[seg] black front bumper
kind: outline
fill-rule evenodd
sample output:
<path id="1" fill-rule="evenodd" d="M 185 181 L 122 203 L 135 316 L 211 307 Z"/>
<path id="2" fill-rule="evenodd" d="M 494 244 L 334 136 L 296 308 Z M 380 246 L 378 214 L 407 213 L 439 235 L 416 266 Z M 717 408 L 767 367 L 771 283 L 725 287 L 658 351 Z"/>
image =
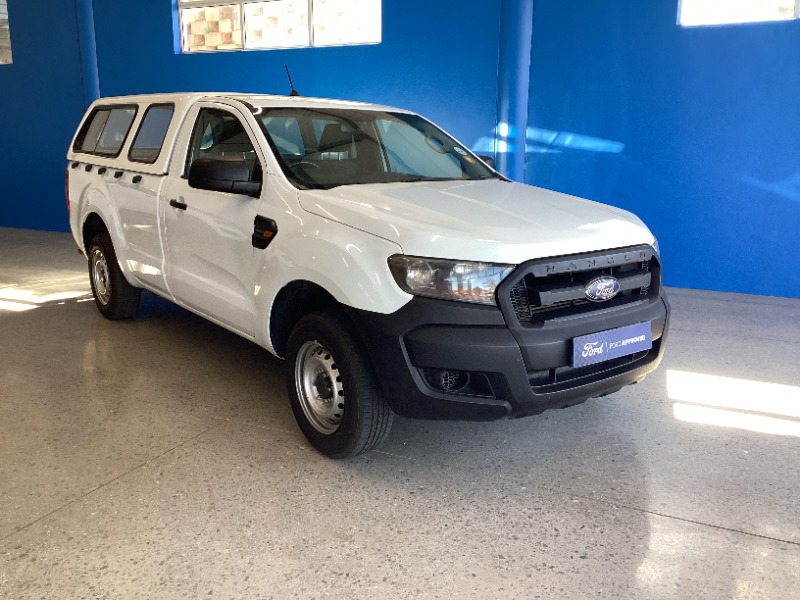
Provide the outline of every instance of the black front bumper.
<path id="1" fill-rule="evenodd" d="M 395 313 L 384 315 L 351 309 L 350 315 L 365 343 L 386 398 L 395 412 L 405 416 L 430 419 L 491 420 L 537 414 L 552 408 L 561 408 L 614 392 L 626 385 L 636 383 L 658 366 L 663 356 L 669 317 L 669 306 L 662 293 L 659 297 L 633 306 L 552 322 L 543 327 L 511 330 L 498 308 L 416 298 Z M 612 361 L 578 369 L 571 368 L 572 339 L 578 336 L 644 322 L 651 323 L 653 345 L 650 350 Z M 438 378 L 443 371 L 461 373 L 468 384 L 455 391 L 444 391 Z"/>

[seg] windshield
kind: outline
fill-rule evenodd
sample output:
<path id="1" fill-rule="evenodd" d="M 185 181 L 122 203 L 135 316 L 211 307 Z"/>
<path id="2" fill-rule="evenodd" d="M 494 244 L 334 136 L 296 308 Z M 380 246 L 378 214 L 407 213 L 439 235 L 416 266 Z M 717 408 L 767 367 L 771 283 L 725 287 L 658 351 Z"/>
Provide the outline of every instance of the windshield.
<path id="1" fill-rule="evenodd" d="M 378 111 L 346 109 L 276 108 L 263 110 L 257 115 L 286 175 L 299 187 L 327 189 L 341 185 L 422 181 L 494 179 L 495 173 L 452 138 L 418 115 Z"/>

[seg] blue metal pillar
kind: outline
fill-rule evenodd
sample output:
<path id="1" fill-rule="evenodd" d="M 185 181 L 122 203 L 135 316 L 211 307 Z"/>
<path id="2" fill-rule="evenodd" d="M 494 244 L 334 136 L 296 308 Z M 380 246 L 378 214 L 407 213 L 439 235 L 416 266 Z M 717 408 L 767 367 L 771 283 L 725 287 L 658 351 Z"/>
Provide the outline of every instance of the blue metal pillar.
<path id="1" fill-rule="evenodd" d="M 529 96 L 534 0 L 501 0 L 500 45 L 499 45 L 497 126 L 496 135 L 496 151 L 498 170 L 512 180 L 524 181 L 526 156 L 525 155 Z"/>
<path id="2" fill-rule="evenodd" d="M 100 87 L 98 67 L 93 6 L 92 0 L 76 0 L 78 23 L 79 43 L 85 102 L 87 106 L 92 102 L 100 97 Z"/>

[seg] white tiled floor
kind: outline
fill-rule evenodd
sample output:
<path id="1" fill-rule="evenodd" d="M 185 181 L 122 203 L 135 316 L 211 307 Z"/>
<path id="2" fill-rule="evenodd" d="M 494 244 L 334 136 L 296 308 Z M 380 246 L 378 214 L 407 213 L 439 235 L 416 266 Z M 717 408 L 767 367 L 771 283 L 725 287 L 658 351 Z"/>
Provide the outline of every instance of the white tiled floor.
<path id="1" fill-rule="evenodd" d="M 283 382 L 283 364 L 258 347 L 159 299 L 146 295 L 138 317 L 129 322 L 106 322 L 89 300 L 85 265 L 68 235 L 0 229 L 0 591 L 2 598 L 435 598 L 792 599 L 800 597 L 800 300 L 675 290 L 670 295 L 674 311 L 667 355 L 661 368 L 640 384 L 583 405 L 517 421 L 486 423 L 423 422 L 399 419 L 381 450 L 347 462 L 330 461 L 310 450 L 293 421 Z"/>

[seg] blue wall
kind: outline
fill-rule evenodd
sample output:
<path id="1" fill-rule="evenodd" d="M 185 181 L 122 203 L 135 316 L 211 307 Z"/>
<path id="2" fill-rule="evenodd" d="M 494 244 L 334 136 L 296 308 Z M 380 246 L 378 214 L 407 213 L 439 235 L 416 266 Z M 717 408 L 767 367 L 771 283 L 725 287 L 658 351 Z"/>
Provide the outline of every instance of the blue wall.
<path id="1" fill-rule="evenodd" d="M 51 230 L 64 230 L 68 227 L 64 184 L 65 154 L 77 123 L 85 110 L 78 43 L 78 32 L 74 2 L 70 0 L 55 2 L 44 0 L 13 0 L 8 3 L 13 60 L 11 65 L 0 65 L 0 219 L 0 225 Z"/>
<path id="2" fill-rule="evenodd" d="M 296 87 L 304 96 L 330 97 L 388 104 L 420 112 L 468 143 L 494 126 L 496 110 L 500 0 L 383 0 L 383 33 L 381 45 L 261 51 L 246 51 L 180 55 L 174 53 L 170 0 L 139 0 L 126 4 L 124 11 L 114 0 L 94 0 L 101 96 L 168 91 L 239 91 L 281 94 L 290 92 L 283 64 L 288 63 Z M 133 38 L 147 43 L 130 44 Z"/>
<path id="3" fill-rule="evenodd" d="M 800 21 L 704 28 L 682 28 L 676 25 L 677 0 L 639 1 L 537 0 L 535 6 L 529 112 L 529 142 L 526 177 L 527 182 L 609 203 L 637 212 L 652 228 L 661 242 L 667 283 L 675 286 L 800 297 L 800 64 Z M 554 139 L 549 132 L 566 132 L 588 137 Z"/>
<path id="4" fill-rule="evenodd" d="M 794 264 L 800 252 L 800 118 L 796 106 L 800 91 L 800 22 L 684 29 L 676 24 L 677 0 L 572 0 L 536 0 L 534 7 L 525 180 L 529 183 L 607 202 L 637 212 L 660 238 L 668 285 L 800 297 L 800 277 Z M 297 86 L 303 95 L 359 99 L 410 108 L 428 116 L 469 144 L 492 143 L 498 106 L 498 61 L 501 7 L 511 11 L 519 0 L 384 0 L 383 44 L 371 46 L 179 55 L 173 49 L 172 0 L 139 0 L 121 5 L 113 0 L 93 0 L 100 92 L 103 96 L 163 91 L 224 90 L 281 93 L 289 91 L 282 64 L 289 63 Z M 65 149 L 85 107 L 76 1 L 19 0 L 9 3 L 14 64 L 0 67 L 0 128 L 7 143 L 0 148 L 0 225 L 66 231 L 63 183 Z"/>
<path id="5" fill-rule="evenodd" d="M 124 5 L 112 0 L 79 0 L 93 5 L 100 94 L 104 96 L 171 91 L 237 91 L 286 94 L 289 90 L 283 64 L 288 62 L 297 88 L 303 95 L 351 99 L 388 104 L 421 112 L 468 143 L 494 126 L 496 111 L 500 0 L 383 0 L 383 42 L 378 45 L 269 51 L 230 52 L 184 55 L 174 53 L 172 0 L 138 0 Z M 67 231 L 68 225 L 64 201 L 64 158 L 69 141 L 86 107 L 78 41 L 76 1 L 16 0 L 9 5 L 14 64 L 0 67 L 0 130 L 13 145 L 0 149 L 0 226 Z"/>

